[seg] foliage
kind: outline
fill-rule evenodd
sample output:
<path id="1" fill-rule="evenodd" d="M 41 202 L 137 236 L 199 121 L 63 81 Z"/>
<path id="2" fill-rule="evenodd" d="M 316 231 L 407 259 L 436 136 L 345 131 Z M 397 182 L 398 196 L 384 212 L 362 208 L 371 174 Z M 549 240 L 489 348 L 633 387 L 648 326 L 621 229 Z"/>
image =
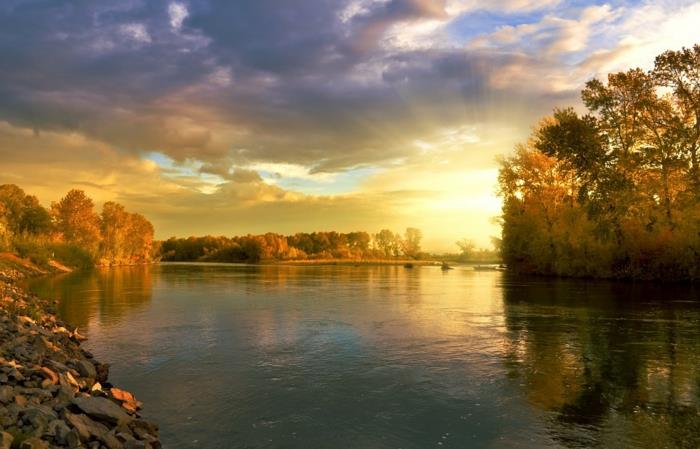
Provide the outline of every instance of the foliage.
<path id="1" fill-rule="evenodd" d="M 51 205 L 51 212 L 54 219 L 55 228 L 61 240 L 78 245 L 85 248 L 92 254 L 97 255 L 100 239 L 100 217 L 94 210 L 94 205 L 92 200 L 86 196 L 84 192 L 76 189 L 67 192 L 69 193 L 58 202 Z"/>
<path id="2" fill-rule="evenodd" d="M 31 237 L 19 237 L 14 240 L 13 244 L 15 251 L 20 257 L 29 259 L 35 264 L 43 267 L 47 266 L 51 258 L 52 254 L 46 241 L 44 240 Z"/>
<path id="3" fill-rule="evenodd" d="M 47 266 L 52 259 L 70 267 L 83 268 L 96 264 L 120 264 L 143 263 L 152 260 L 154 227 L 141 215 L 127 212 L 122 205 L 112 202 L 105 203 L 101 216 L 95 212 L 93 201 L 80 190 L 72 190 L 64 197 L 52 205 L 50 211 L 46 210 L 34 196 L 28 195 L 16 185 L 0 185 L 0 250 L 12 250 L 42 266 Z"/>
<path id="4" fill-rule="evenodd" d="M 606 83 L 596 79 L 589 81 L 581 95 L 589 113 L 580 117 L 572 108 L 555 110 L 553 116 L 544 119 L 526 144 L 517 146 L 514 155 L 502 161 L 499 176 L 500 192 L 504 199 L 503 213 L 502 250 L 504 261 L 512 268 L 525 272 L 573 276 L 636 278 L 699 279 L 700 272 L 700 192 L 698 152 L 700 148 L 700 45 L 689 49 L 667 52 L 657 58 L 655 68 L 647 72 L 637 69 L 609 75 Z"/>
<path id="5" fill-rule="evenodd" d="M 366 232 L 339 233 L 334 231 L 326 232 L 300 233 L 288 236 L 272 233 L 232 237 L 214 236 L 179 238 L 171 238 L 161 243 L 160 248 L 162 260 L 171 261 L 257 262 L 263 260 L 348 259 L 373 259 L 385 257 L 390 258 L 402 256 L 415 258 L 420 257 L 420 242 L 422 235 L 420 230 L 408 227 L 405 238 L 388 230 L 383 230 L 374 236 Z"/>

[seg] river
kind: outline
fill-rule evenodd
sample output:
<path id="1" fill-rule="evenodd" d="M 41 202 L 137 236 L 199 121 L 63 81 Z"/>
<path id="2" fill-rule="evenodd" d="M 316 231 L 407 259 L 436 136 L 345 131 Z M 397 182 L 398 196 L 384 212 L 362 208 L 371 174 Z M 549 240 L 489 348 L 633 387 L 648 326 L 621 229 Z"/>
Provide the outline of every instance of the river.
<path id="1" fill-rule="evenodd" d="M 466 266 L 445 273 L 437 267 L 267 266 L 200 264 L 164 264 L 74 273 L 37 279 L 29 285 L 36 293 L 60 300 L 59 316 L 90 336 L 85 345 L 100 360 L 111 364 L 111 380 L 145 402 L 144 415 L 159 423 L 165 448 L 367 448 L 700 448 L 700 290 L 690 286 L 594 282 L 513 277 L 501 272 L 477 272 Z"/>

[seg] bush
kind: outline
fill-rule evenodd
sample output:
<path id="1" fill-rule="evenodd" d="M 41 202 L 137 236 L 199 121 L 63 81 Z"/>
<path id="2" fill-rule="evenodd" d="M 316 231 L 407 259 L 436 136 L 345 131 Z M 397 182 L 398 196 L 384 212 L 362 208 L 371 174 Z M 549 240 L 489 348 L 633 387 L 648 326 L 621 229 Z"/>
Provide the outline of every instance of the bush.
<path id="1" fill-rule="evenodd" d="M 72 268 L 84 269 L 94 266 L 94 260 L 88 251 L 74 244 L 58 243 L 51 242 L 35 237 L 25 237 L 14 238 L 13 245 L 14 249 L 19 256 L 23 258 L 27 258 L 35 264 L 42 267 L 48 267 L 50 261 L 55 260 L 62 264 Z"/>
<path id="2" fill-rule="evenodd" d="M 53 243 L 48 246 L 52 256 L 52 258 L 64 265 L 74 268 L 82 269 L 91 268 L 94 264 L 94 260 L 90 253 L 86 250 L 77 245 L 61 243 Z"/>
<path id="3" fill-rule="evenodd" d="M 45 243 L 35 238 L 23 237 L 25 238 L 17 238 L 13 241 L 13 245 L 18 255 L 23 258 L 27 258 L 32 261 L 35 265 L 46 267 L 51 257 L 51 251 L 46 247 Z"/>

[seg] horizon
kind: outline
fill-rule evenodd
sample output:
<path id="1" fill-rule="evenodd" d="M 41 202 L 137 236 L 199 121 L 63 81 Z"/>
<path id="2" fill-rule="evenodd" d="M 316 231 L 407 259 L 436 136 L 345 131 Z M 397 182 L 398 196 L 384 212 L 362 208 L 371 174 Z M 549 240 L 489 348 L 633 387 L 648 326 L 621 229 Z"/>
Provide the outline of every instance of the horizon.
<path id="1" fill-rule="evenodd" d="M 630 67 L 651 68 L 657 53 L 696 44 L 700 4 L 689 1 L 540 2 L 505 0 L 483 5 L 467 0 L 370 0 L 317 2 L 291 1 L 281 6 L 269 1 L 235 4 L 212 0 L 194 0 L 82 6 L 12 1 L 0 7 L 0 56 L 6 65 L 0 72 L 0 183 L 16 184 L 48 206 L 73 187 L 83 190 L 99 205 L 114 200 L 152 220 L 158 240 L 195 235 L 289 234 L 329 230 L 337 232 L 422 229 L 424 249 L 431 252 L 458 252 L 455 242 L 465 237 L 486 248 L 501 229 L 493 219 L 501 214 L 501 199 L 496 195 L 497 159 L 528 138 L 531 128 L 555 107 L 581 106 L 579 92 L 587 80 Z"/>

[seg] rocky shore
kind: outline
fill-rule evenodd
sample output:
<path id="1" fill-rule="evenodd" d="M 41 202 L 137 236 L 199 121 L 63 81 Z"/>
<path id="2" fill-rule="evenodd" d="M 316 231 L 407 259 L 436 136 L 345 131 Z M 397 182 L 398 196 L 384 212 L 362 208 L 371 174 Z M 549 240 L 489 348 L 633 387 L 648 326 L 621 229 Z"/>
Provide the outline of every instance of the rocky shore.
<path id="1" fill-rule="evenodd" d="M 14 269 L 0 269 L 0 449 L 88 448 L 93 449 L 156 449 L 161 447 L 156 425 L 141 418 L 138 412 L 142 404 L 130 393 L 116 388 L 108 382 L 108 365 L 100 363 L 79 344 L 86 338 L 57 319 L 54 313 L 55 304 L 27 293 L 17 286 L 17 281 L 25 275 Z"/>

